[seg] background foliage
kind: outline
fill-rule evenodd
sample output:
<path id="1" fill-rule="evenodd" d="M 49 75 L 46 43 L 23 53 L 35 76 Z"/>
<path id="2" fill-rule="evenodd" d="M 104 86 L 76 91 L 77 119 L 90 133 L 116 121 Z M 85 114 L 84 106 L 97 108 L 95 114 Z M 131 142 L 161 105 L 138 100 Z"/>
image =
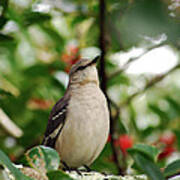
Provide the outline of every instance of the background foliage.
<path id="1" fill-rule="evenodd" d="M 112 129 L 106 146 L 102 154 L 92 166 L 95 170 L 111 173 L 129 173 L 148 172 L 140 165 L 148 161 L 153 169 L 155 164 L 158 168 L 163 168 L 173 161 L 180 158 L 180 109 L 179 54 L 180 37 L 179 10 L 179 0 L 156 0 L 152 1 L 142 0 L 117 0 L 105 1 L 105 16 L 100 16 L 102 12 L 101 7 L 103 1 L 59 0 L 30 0 L 26 1 L 20 0 L 0 0 L 0 126 L 0 149 L 6 153 L 12 161 L 17 163 L 26 150 L 41 143 L 50 111 L 55 102 L 64 95 L 68 80 L 68 72 L 71 66 L 82 57 L 87 57 L 91 58 L 102 52 L 105 59 L 105 64 L 98 65 L 102 76 L 102 69 L 105 68 L 105 76 L 101 77 L 102 84 L 106 82 L 105 90 L 108 96 L 111 108 Z M 161 47 L 172 52 L 176 58 L 176 62 L 173 67 L 168 67 L 165 71 L 161 72 L 164 66 L 163 60 L 158 72 L 154 73 L 145 72 L 141 73 L 129 73 L 128 68 L 142 57 Z M 148 159 L 148 154 L 142 155 L 145 151 L 132 145 L 142 143 L 158 148 L 158 152 Z M 154 55 L 150 66 L 156 68 L 159 58 Z M 101 40 L 102 35 L 105 49 L 102 51 Z M 130 170 L 134 158 L 135 168 Z M 104 21 L 104 33 L 100 27 Z M 132 54 L 133 49 L 139 50 Z M 128 153 L 126 148 L 132 148 Z M 142 65 L 141 69 L 146 68 Z"/>

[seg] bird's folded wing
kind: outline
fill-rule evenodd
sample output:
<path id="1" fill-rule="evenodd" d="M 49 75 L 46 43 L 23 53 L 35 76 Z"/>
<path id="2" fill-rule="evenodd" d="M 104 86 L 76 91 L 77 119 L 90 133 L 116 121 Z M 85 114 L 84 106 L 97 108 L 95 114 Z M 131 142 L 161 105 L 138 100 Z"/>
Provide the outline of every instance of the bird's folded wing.
<path id="1" fill-rule="evenodd" d="M 66 117 L 67 111 L 67 107 L 70 99 L 68 94 L 64 94 L 66 95 L 56 103 L 53 108 L 50 114 L 50 116 L 48 122 L 47 128 L 45 134 L 42 144 L 50 147 L 54 148 L 56 140 L 60 133 L 64 125 Z"/>

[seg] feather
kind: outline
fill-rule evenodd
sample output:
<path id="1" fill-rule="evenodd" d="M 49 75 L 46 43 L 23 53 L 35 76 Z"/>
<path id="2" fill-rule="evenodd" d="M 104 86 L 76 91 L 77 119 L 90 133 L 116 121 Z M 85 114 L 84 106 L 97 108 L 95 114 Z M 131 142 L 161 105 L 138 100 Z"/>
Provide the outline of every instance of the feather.
<path id="1" fill-rule="evenodd" d="M 54 148 L 56 140 L 61 132 L 62 129 L 64 125 L 66 117 L 67 111 L 67 107 L 69 102 L 70 96 L 67 92 L 54 106 L 50 114 L 46 131 L 45 130 L 45 135 L 42 143 L 43 145 L 48 146 Z"/>

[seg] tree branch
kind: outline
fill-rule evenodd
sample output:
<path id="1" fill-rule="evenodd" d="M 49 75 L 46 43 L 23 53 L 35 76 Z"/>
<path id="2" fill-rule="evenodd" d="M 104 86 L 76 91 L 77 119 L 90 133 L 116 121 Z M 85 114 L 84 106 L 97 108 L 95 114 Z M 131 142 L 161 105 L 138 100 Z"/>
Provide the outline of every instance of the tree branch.
<path id="1" fill-rule="evenodd" d="M 110 141 L 113 154 L 114 161 L 116 165 L 118 172 L 119 175 L 125 175 L 124 172 L 124 171 L 121 166 L 119 162 L 119 157 L 118 159 L 119 153 L 119 149 L 115 147 L 115 143 L 116 139 L 114 135 L 116 130 L 115 129 L 116 126 L 115 126 L 118 119 L 120 113 L 120 109 L 119 109 L 118 105 L 108 98 L 107 100 L 108 100 L 110 115 L 110 131 L 111 141 Z M 110 107 L 110 103 L 116 110 L 116 112 L 114 116 L 113 117 L 111 109 Z"/>
<path id="2" fill-rule="evenodd" d="M 100 73 L 101 81 L 101 88 L 105 95 L 108 101 L 108 105 L 110 113 L 110 133 L 112 136 L 112 138 L 111 145 L 114 158 L 117 168 L 119 174 L 122 175 L 122 170 L 118 161 L 118 153 L 114 145 L 114 140 L 113 136 L 114 132 L 114 127 L 115 127 L 114 123 L 117 117 L 116 117 L 114 118 L 113 118 L 110 106 L 110 101 L 107 94 L 107 77 L 105 69 L 105 61 L 106 51 L 105 34 L 106 36 L 105 27 L 105 22 L 106 18 L 105 15 L 106 11 L 106 7 L 105 0 L 99 0 L 99 5 L 100 9 L 99 13 L 99 17 L 100 23 L 99 21 L 100 27 L 100 33 L 99 44 L 101 51 L 100 68 L 99 75 Z M 118 112 L 117 110 L 116 116 L 120 115 L 119 114 L 119 108 L 117 108 Z"/>
<path id="3" fill-rule="evenodd" d="M 100 8 L 99 16 L 100 22 L 99 21 L 100 27 L 99 26 L 100 30 L 100 33 L 99 44 L 101 51 L 100 65 L 100 69 L 99 73 L 101 78 L 101 88 L 106 95 L 106 88 L 107 88 L 106 86 L 107 82 L 106 84 L 107 79 L 105 69 L 105 57 L 106 53 L 105 40 L 105 13 L 106 7 L 105 0 L 99 0 L 99 4 Z"/>
<path id="4" fill-rule="evenodd" d="M 144 88 L 128 97 L 125 101 L 120 104 L 121 109 L 123 106 L 125 106 L 131 102 L 134 98 L 143 93 L 147 90 L 152 87 L 156 84 L 161 81 L 171 73 L 180 68 L 180 63 L 178 63 L 178 64 L 165 73 L 157 76 L 153 78 L 146 84 Z"/>
<path id="5" fill-rule="evenodd" d="M 145 50 L 142 54 L 136 57 L 130 58 L 127 62 L 127 63 L 123 65 L 124 66 L 120 68 L 120 69 L 109 75 L 108 79 L 114 78 L 116 76 L 120 74 L 126 70 L 127 70 L 127 69 L 131 63 L 139 59 L 152 50 L 153 50 L 162 46 L 166 44 L 164 42 L 159 44 L 158 44 L 150 47 Z"/>

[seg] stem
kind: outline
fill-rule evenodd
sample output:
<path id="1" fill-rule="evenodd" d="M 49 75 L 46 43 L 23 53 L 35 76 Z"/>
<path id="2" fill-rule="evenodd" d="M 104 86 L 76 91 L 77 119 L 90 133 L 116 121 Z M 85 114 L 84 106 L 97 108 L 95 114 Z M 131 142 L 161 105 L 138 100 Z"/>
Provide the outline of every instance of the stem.
<path id="1" fill-rule="evenodd" d="M 114 158 L 116 166 L 117 166 L 118 173 L 122 175 L 123 173 L 118 161 L 118 153 L 114 145 L 114 139 L 113 137 L 115 129 L 114 127 L 115 127 L 114 123 L 117 118 L 118 117 L 113 118 L 111 111 L 110 105 L 110 101 L 107 94 L 107 77 L 105 69 L 105 63 L 106 49 L 105 34 L 106 36 L 105 27 L 105 18 L 106 7 L 105 0 L 99 0 L 99 4 L 100 10 L 99 15 L 100 23 L 99 21 L 100 27 L 100 32 L 99 45 L 101 50 L 100 67 L 99 74 L 101 78 L 101 88 L 105 95 L 107 99 L 108 103 L 108 105 L 110 113 L 110 133 L 112 138 L 111 145 Z M 119 109 L 117 112 L 117 117 L 119 114 Z"/>
<path id="2" fill-rule="evenodd" d="M 105 94 L 106 96 L 107 84 L 107 79 L 105 69 L 105 57 L 106 53 L 105 40 L 105 8 L 106 10 L 105 0 L 99 0 L 100 6 L 100 12 L 99 16 L 100 20 L 100 35 L 99 44 L 101 51 L 100 65 L 100 69 L 99 73 L 101 78 L 101 88 L 102 90 Z"/>

